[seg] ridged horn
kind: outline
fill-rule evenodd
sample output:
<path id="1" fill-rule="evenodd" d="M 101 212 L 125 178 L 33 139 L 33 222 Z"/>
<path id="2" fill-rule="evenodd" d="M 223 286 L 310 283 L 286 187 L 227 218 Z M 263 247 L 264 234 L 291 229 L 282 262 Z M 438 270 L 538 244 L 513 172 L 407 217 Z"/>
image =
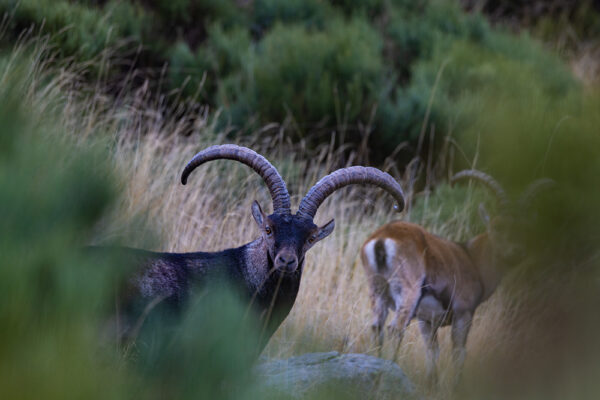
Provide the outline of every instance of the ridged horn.
<path id="1" fill-rule="evenodd" d="M 509 202 L 508 197 L 505 191 L 499 183 L 493 178 L 489 175 L 480 171 L 471 169 L 472 170 L 464 170 L 457 173 L 453 176 L 450 180 L 451 185 L 454 185 L 457 181 L 465 179 L 473 179 L 482 183 L 491 190 L 496 197 L 499 202 L 501 207 L 509 207 Z"/>
<path id="2" fill-rule="evenodd" d="M 389 174 L 372 167 L 353 166 L 337 170 L 330 174 L 324 177 L 313 186 L 302 200 L 299 206 L 298 214 L 312 218 L 314 217 L 319 207 L 327 197 L 337 190 L 348 185 L 355 184 L 369 184 L 377 186 L 386 190 L 395 198 L 398 203 L 395 208 L 399 213 L 403 209 L 405 204 L 403 191 L 399 183 Z"/>
<path id="3" fill-rule="evenodd" d="M 226 159 L 238 161 L 250 167 L 261 176 L 267 186 L 271 196 L 273 204 L 273 212 L 279 214 L 290 214 L 291 210 L 290 197 L 284 181 L 274 166 L 263 156 L 248 148 L 231 144 L 212 146 L 197 153 L 185 167 L 181 176 L 181 182 L 185 185 L 190 174 L 199 166 L 209 161 L 220 159 Z"/>
<path id="4" fill-rule="evenodd" d="M 555 181 L 549 178 L 542 178 L 535 181 L 528 185 L 519 198 L 518 203 L 523 208 L 528 207 L 532 201 L 539 193 L 556 185 Z"/>

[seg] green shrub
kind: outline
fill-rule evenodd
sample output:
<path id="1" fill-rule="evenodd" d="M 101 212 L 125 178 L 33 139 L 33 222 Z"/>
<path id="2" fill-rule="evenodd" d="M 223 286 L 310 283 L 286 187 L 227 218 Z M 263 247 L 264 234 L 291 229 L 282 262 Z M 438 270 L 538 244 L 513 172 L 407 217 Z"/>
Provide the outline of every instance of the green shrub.
<path id="1" fill-rule="evenodd" d="M 210 66 L 208 62 L 198 54 L 194 54 L 186 43 L 179 41 L 170 48 L 169 60 L 169 78 L 170 86 L 174 88 L 179 88 L 183 89 L 185 94 L 189 96 L 195 95 L 201 82 L 202 74 L 210 70 Z"/>
<path id="2" fill-rule="evenodd" d="M 208 36 L 206 45 L 202 49 L 205 58 L 211 61 L 213 71 L 217 77 L 224 77 L 241 70 L 252 44 L 250 35 L 246 29 L 237 27 L 226 30 L 220 25 L 215 24 L 208 27 Z"/>
<path id="3" fill-rule="evenodd" d="M 490 32 L 489 24 L 478 14 L 464 14 L 456 4 L 446 2 L 432 1 L 423 6 L 405 6 L 392 9 L 392 14 L 386 28 L 386 33 L 392 42 L 391 57 L 397 69 L 403 79 L 409 78 L 411 68 L 415 61 L 430 58 L 433 54 L 434 48 L 442 42 L 446 43 L 459 39 L 466 39 L 482 43 Z"/>
<path id="4" fill-rule="evenodd" d="M 282 121 L 289 113 L 308 126 L 324 120 L 335 121 L 344 118 L 354 120 L 369 111 L 369 105 L 373 103 L 373 94 L 383 74 L 383 62 L 381 56 L 381 38 L 364 20 L 354 19 L 347 22 L 340 20 L 332 21 L 324 31 L 313 31 L 300 26 L 286 27 L 278 24 L 262 40 L 255 53 L 249 76 L 243 78 L 243 91 L 236 93 L 228 93 L 228 98 L 247 103 L 251 109 L 258 113 L 263 121 Z"/>
<path id="5" fill-rule="evenodd" d="M 107 24 L 111 26 L 114 31 L 113 33 L 118 40 L 129 40 L 142 43 L 151 36 L 152 28 L 152 22 L 155 15 L 150 15 L 138 4 L 125 1 L 111 0 L 104 7 L 104 13 L 107 19 Z"/>
<path id="6" fill-rule="evenodd" d="M 27 0 L 23 1 L 9 0 L 1 0 L 0 5 L 1 13 L 12 13 L 11 23 L 16 24 L 23 28 L 35 24 L 43 27 L 44 31 L 53 35 L 52 39 L 57 45 L 58 49 L 68 55 L 79 54 L 83 57 L 88 59 L 99 53 L 110 42 L 109 27 L 104 22 L 99 11 L 66 1 L 53 1 L 43 0 L 39 1 Z M 67 32 L 62 31 L 70 26 Z"/>
<path id="7" fill-rule="evenodd" d="M 63 56 L 76 56 L 79 60 L 86 61 L 92 59 L 107 48 L 115 47 L 125 38 L 141 41 L 144 35 L 150 29 L 148 20 L 140 7 L 126 2 L 112 1 L 107 4 L 106 9 L 102 9 L 64 0 L 53 1 L 49 0 L 0 0 L 0 14 L 8 13 L 11 17 L 9 24 L 17 31 L 35 24 L 44 32 L 49 34 L 52 42 Z"/>
<path id="8" fill-rule="evenodd" d="M 230 89 L 226 89 L 228 80 L 236 79 L 245 66 L 244 59 L 251 52 L 251 42 L 249 34 L 245 29 L 235 27 L 228 30 L 223 29 L 221 25 L 216 24 L 208 27 L 208 36 L 204 46 L 193 52 L 186 43 L 180 41 L 171 48 L 169 74 L 172 87 L 179 88 L 185 80 L 189 78 L 189 84 L 186 85 L 184 93 L 188 95 L 195 95 L 204 73 L 207 75 L 201 95 L 203 101 L 211 101 L 219 90 L 223 93 L 229 93 Z M 221 104 L 228 104 L 227 99 L 222 99 Z"/>
<path id="9" fill-rule="evenodd" d="M 411 65 L 409 84 L 404 87 L 398 88 L 392 97 L 382 99 L 378 121 L 378 127 L 381 133 L 379 146 L 385 145 L 392 146 L 407 140 L 415 143 L 422 129 L 430 102 L 427 130 L 435 124 L 437 132 L 462 129 L 470 123 L 476 115 L 466 111 L 458 101 L 459 98 L 466 98 L 481 91 L 502 91 L 506 79 L 510 79 L 510 75 L 521 76 L 519 72 L 526 71 L 529 78 L 535 80 L 546 95 L 555 97 L 566 96 L 576 85 L 568 70 L 557 57 L 549 53 L 527 36 L 516 37 L 500 32 L 493 32 L 477 18 L 471 18 L 469 23 L 460 30 L 452 29 L 448 32 L 437 31 L 438 39 L 434 41 L 435 45 L 427 51 L 429 55 L 422 54 Z M 452 37 L 451 30 L 458 36 Z M 436 86 L 439 73 L 439 81 Z"/>

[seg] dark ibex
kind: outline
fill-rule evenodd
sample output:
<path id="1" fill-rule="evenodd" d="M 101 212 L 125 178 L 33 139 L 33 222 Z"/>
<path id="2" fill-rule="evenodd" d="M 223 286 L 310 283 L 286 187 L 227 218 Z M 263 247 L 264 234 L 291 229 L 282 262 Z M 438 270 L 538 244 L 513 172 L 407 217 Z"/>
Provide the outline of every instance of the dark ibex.
<path id="1" fill-rule="evenodd" d="M 183 171 L 181 182 L 185 185 L 190 174 L 199 166 L 209 161 L 220 159 L 228 159 L 238 161 L 252 168 L 262 177 L 268 188 L 273 202 L 273 213 L 267 216 L 256 201 L 252 204 L 252 215 L 260 230 L 260 237 L 253 241 L 240 247 L 215 252 L 173 253 L 156 253 L 131 249 L 125 250 L 137 259 L 137 263 L 141 268 L 131 283 L 133 288 L 131 297 L 149 304 L 158 299 L 179 308 L 186 300 L 192 287 L 223 276 L 242 291 L 261 316 L 265 329 L 263 336 L 263 346 L 289 313 L 298 293 L 306 252 L 319 241 L 330 235 L 334 228 L 334 219 L 319 228 L 314 224 L 313 219 L 319 207 L 328 196 L 338 189 L 351 184 L 372 184 L 387 190 L 398 202 L 396 209 L 400 211 L 404 208 L 404 199 L 401 187 L 390 175 L 374 168 L 356 166 L 340 169 L 326 176 L 313 186 L 301 202 L 297 214 L 291 214 L 290 198 L 284 181 L 276 169 L 262 156 L 250 149 L 234 145 L 219 145 L 210 147 L 196 154 Z"/>
<path id="2" fill-rule="evenodd" d="M 437 335 L 438 327 L 451 324 L 455 361 L 459 369 L 464 360 L 466 340 L 476 308 L 492 294 L 509 267 L 523 260 L 526 255 L 521 233 L 525 221 L 514 213 L 524 209 L 526 205 L 538 191 L 552 183 L 549 179 L 538 180 L 530 185 L 516 205 L 510 203 L 504 190 L 492 177 L 479 171 L 465 170 L 452 177 L 451 183 L 464 179 L 475 179 L 491 189 L 499 201 L 499 215 L 490 219 L 482 204 L 479 210 L 488 230 L 465 243 L 456 243 L 429 233 L 419 225 L 398 221 L 382 226 L 366 240 L 361 250 L 363 266 L 369 281 L 374 319 L 371 327 L 380 347 L 383 343 L 383 328 L 389 309 L 397 312 L 388 329 L 399 336 L 399 347 L 404 332 L 411 320 L 416 317 L 419 321 L 421 333 L 427 349 L 427 368 L 430 379 L 436 380 L 436 364 L 439 353 Z"/>

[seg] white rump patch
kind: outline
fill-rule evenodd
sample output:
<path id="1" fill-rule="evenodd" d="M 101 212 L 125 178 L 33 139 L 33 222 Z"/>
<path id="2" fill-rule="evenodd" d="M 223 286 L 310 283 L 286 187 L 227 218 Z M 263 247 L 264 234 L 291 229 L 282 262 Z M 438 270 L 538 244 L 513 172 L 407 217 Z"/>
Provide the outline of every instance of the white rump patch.
<path id="1" fill-rule="evenodd" d="M 389 268 L 390 267 L 394 264 L 394 262 L 396 255 L 396 244 L 394 240 L 389 238 L 384 240 L 384 245 L 386 252 L 386 264 Z"/>
<path id="2" fill-rule="evenodd" d="M 377 265 L 375 255 L 374 247 L 377 240 L 378 239 L 375 239 L 370 241 L 365 245 L 364 249 L 369 265 L 370 266 L 372 270 L 377 271 Z"/>

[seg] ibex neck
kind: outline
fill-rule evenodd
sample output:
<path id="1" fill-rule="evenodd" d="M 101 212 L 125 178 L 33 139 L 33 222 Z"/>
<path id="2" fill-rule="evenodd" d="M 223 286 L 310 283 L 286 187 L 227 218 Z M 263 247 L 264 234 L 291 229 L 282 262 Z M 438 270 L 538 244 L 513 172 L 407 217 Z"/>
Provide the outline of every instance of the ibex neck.
<path id="1" fill-rule="evenodd" d="M 244 276 L 244 280 L 248 285 L 250 290 L 254 291 L 259 290 L 264 284 L 269 272 L 270 264 L 266 245 L 261 237 L 249 243 L 244 246 L 244 255 L 242 272 Z"/>
<path id="2" fill-rule="evenodd" d="M 245 246 L 245 254 L 244 277 L 250 291 L 251 301 L 260 315 L 260 319 L 263 326 L 262 335 L 267 341 L 289 313 L 294 303 L 299 290 L 300 281 L 303 265 L 302 260 L 296 272 L 292 273 L 284 273 L 273 269 L 273 263 L 268 254 L 268 248 L 261 237 Z"/>
<path id="3" fill-rule="evenodd" d="M 466 250 L 474 265 L 478 268 L 483 286 L 484 290 L 482 300 L 483 302 L 490 297 L 496 289 L 503 277 L 503 273 L 497 264 L 497 259 L 490 244 L 487 233 L 484 233 L 477 236 L 466 243 L 465 246 Z"/>

